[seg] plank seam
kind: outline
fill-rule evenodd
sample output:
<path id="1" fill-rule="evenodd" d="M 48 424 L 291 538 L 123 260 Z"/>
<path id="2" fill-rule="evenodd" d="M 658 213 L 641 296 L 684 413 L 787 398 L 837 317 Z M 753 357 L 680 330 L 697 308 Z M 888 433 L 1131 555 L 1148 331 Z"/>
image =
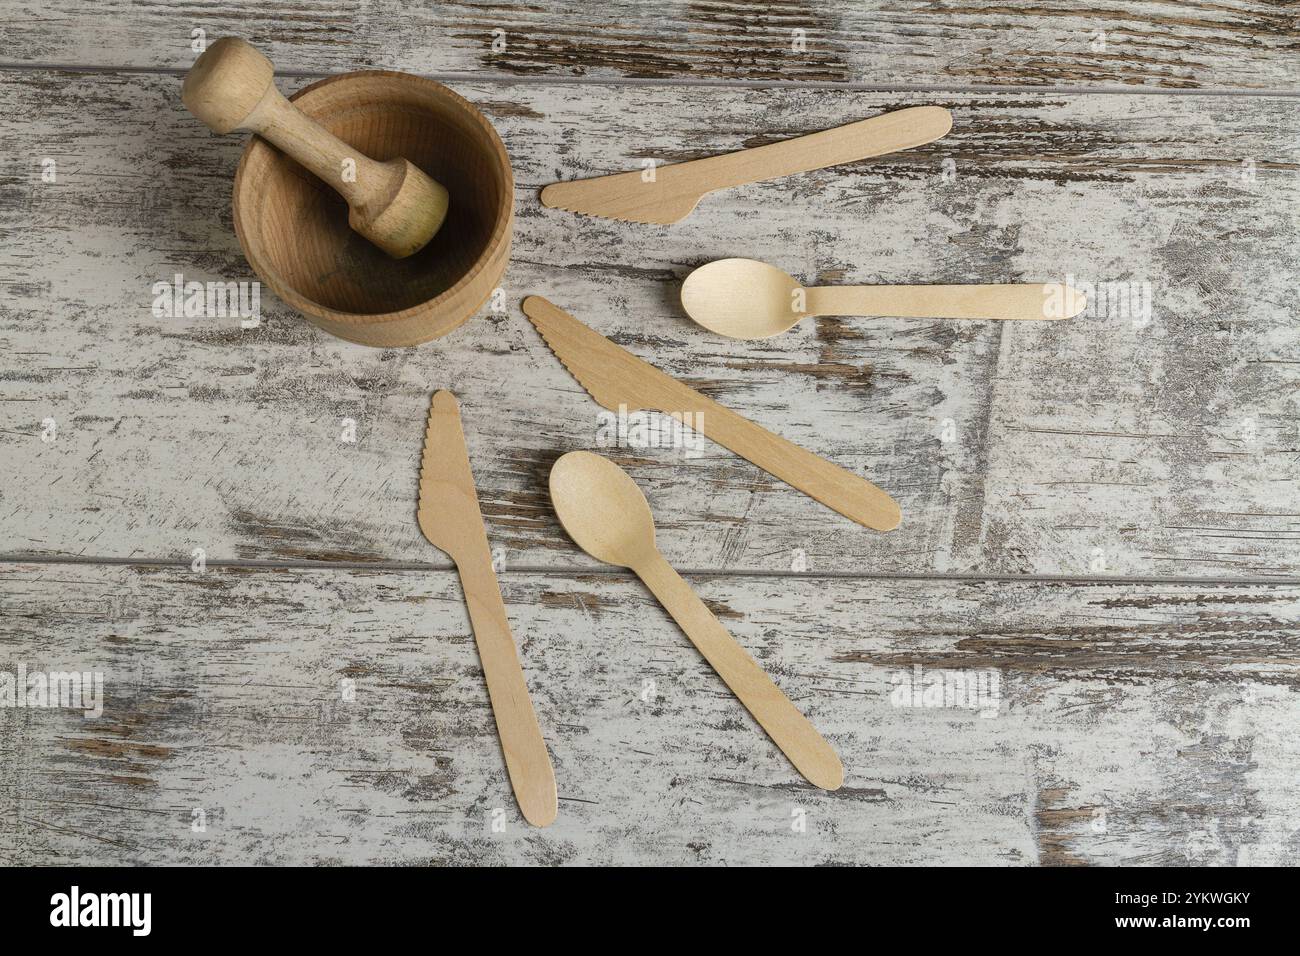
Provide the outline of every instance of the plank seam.
<path id="1" fill-rule="evenodd" d="M 793 572 L 780 570 L 746 569 L 723 570 L 682 568 L 678 571 L 685 576 L 710 578 L 793 579 L 827 580 L 1034 583 L 1083 585 L 1164 585 L 1220 587 L 1273 586 L 1300 587 L 1300 576 L 1244 576 L 1232 578 L 1146 575 L 1121 576 L 1025 575 L 966 572 Z M 205 567 L 241 570 L 322 570 L 396 572 L 455 572 L 454 566 L 415 562 L 361 562 L 245 560 L 209 559 Z M 186 569 L 191 565 L 188 559 L 135 558 L 46 555 L 0 555 L 0 565 L 76 565 Z M 505 568 L 500 575 L 528 575 L 566 577 L 588 577 L 592 576 L 633 577 L 630 571 L 604 566 L 588 568 L 577 566 L 561 568 L 522 565 Z"/>
<path id="2" fill-rule="evenodd" d="M 876 84 L 852 82 L 723 79 L 551 76 L 511 76 L 453 72 L 412 74 L 444 83 L 488 83 L 504 85 L 567 85 L 741 89 L 787 89 L 868 93 L 924 94 L 1047 94 L 1072 96 L 1093 95 L 1154 95 L 1180 97 L 1300 98 L 1300 90 L 1267 88 L 1228 89 L 1224 88 L 1180 88 L 1128 86 L 1025 85 L 975 84 L 956 86 L 933 84 Z M 135 74 L 184 76 L 189 68 L 0 61 L 0 71 L 27 72 L 58 72 L 100 74 Z M 335 75 L 338 71 L 276 69 L 276 77 L 312 80 Z M 385 69 L 381 64 L 366 69 Z"/>

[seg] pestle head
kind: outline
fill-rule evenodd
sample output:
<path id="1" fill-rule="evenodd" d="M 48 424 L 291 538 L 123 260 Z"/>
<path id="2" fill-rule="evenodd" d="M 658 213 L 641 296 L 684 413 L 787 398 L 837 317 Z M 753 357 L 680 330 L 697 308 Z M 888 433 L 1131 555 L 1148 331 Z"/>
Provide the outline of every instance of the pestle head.
<path id="1" fill-rule="evenodd" d="M 373 204 L 370 210 L 364 211 L 352 206 L 349 216 L 349 225 L 394 258 L 404 258 L 417 252 L 433 238 L 445 220 L 449 203 L 447 190 L 407 160 L 398 158 L 383 165 L 400 171 L 394 179 L 398 185 L 390 197 Z"/>
<path id="2" fill-rule="evenodd" d="M 182 100 L 187 109 L 216 132 L 225 134 L 239 128 L 254 111 L 273 84 L 274 67 L 266 56 L 242 39 L 227 36 L 214 42 L 197 60 L 185 78 L 182 89 Z"/>

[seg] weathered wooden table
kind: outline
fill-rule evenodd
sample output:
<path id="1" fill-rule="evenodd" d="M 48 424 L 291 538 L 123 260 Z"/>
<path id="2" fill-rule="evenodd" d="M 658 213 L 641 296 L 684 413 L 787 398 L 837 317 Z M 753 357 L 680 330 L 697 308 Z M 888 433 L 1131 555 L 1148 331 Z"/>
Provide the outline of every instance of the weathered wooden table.
<path id="1" fill-rule="evenodd" d="M 780 3 L 428 4 L 404 0 L 308 0 L 174 6 L 107 0 L 0 1 L 0 409 L 0 672 L 102 672 L 102 718 L 63 708 L 0 708 L 0 859 L 7 863 L 1286 863 L 1299 845 L 1300 329 L 1296 321 L 1300 23 L 1289 5 L 1269 2 L 1084 4 Z M 491 115 L 516 165 L 518 226 L 503 309 L 417 350 L 370 350 L 320 334 L 265 291 L 260 323 L 153 315 L 155 282 L 253 279 L 232 231 L 228 201 L 240 140 L 216 137 L 181 109 L 178 93 L 197 31 L 244 36 L 270 53 L 291 89 L 327 73 L 378 65 L 445 80 Z M 517 308 L 527 293 L 543 293 L 621 344 L 785 436 L 879 483 L 902 503 L 905 523 L 887 536 L 865 531 L 719 448 L 606 448 L 648 491 L 665 553 L 844 756 L 846 787 L 826 794 L 802 781 L 635 579 L 583 556 L 557 526 L 544 486 L 557 455 L 601 444 L 601 412 L 551 355 Z M 560 820 L 543 832 L 521 821 L 507 783 L 458 581 L 414 523 L 417 464 L 429 394 L 441 386 L 458 393 L 508 610 L 560 783 Z M 689 323 L 675 302 L 679 281 L 694 265 L 732 254 L 767 260 L 809 282 L 1004 282 L 1073 277 L 1096 291 L 1088 315 L 1045 326 L 825 317 L 764 343 L 724 341 Z M 542 184 L 755 145 L 918 103 L 951 108 L 953 133 L 920 150 L 713 195 L 676 228 L 627 225 L 541 208 Z M 933 688 L 976 680 L 984 713 Z"/>

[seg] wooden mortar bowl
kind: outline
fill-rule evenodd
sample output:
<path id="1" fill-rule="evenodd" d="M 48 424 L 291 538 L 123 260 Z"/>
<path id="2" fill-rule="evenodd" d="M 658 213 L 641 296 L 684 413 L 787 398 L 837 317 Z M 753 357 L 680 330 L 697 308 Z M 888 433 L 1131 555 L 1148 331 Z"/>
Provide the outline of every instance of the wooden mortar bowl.
<path id="1" fill-rule="evenodd" d="M 404 73 L 363 70 L 328 78 L 306 87 L 290 98 L 297 108 L 363 154 L 381 162 L 403 156 L 446 187 L 451 199 L 445 224 L 424 248 L 407 258 L 393 259 L 349 227 L 347 205 L 339 194 L 260 137 L 253 137 L 246 147 L 235 178 L 233 202 L 235 229 L 246 257 L 256 274 L 285 301 L 326 331 L 350 341 L 378 347 L 411 346 L 445 335 L 469 319 L 500 283 L 508 261 L 513 222 L 513 176 L 507 152 L 489 121 L 465 99 L 437 82 Z"/>

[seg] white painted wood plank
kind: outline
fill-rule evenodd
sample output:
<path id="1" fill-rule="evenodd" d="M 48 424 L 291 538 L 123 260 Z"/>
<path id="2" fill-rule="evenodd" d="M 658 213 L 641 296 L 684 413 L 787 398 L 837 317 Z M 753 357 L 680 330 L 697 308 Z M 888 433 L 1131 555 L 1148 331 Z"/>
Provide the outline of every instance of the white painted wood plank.
<path id="1" fill-rule="evenodd" d="M 27 72 L 4 86 L 1 280 L 0 503 L 5 553 L 189 559 L 198 547 L 211 559 L 447 562 L 420 537 L 414 521 L 416 468 L 429 393 L 448 386 L 460 396 L 490 536 L 514 567 L 591 567 L 558 529 L 544 491 L 548 466 L 562 451 L 599 445 L 600 411 L 554 359 L 516 308 L 523 295 L 542 292 L 627 348 L 788 438 L 878 482 L 902 502 L 905 523 L 889 536 L 863 530 L 712 444 L 692 459 L 681 449 L 615 449 L 663 515 L 666 553 L 683 568 L 790 570 L 802 552 L 810 570 L 1227 576 L 1293 574 L 1300 568 L 1300 511 L 1293 474 L 1300 333 L 1292 317 L 1299 122 L 1288 100 L 983 94 L 948 98 L 957 120 L 950 139 L 906 154 L 712 195 L 682 225 L 664 230 L 543 210 L 535 193 L 546 182 L 736 148 L 923 101 L 915 97 L 800 91 L 750 91 L 463 85 L 501 128 L 516 164 L 518 228 L 504 314 L 479 317 L 450 337 L 414 350 L 374 351 L 320 334 L 266 293 L 262 328 L 243 332 L 235 320 L 154 318 L 150 286 L 179 272 L 192 279 L 252 280 L 230 227 L 228 197 L 239 141 L 214 136 L 180 109 L 174 77 Z M 1099 314 L 1048 326 L 825 318 L 769 342 L 733 343 L 696 328 L 677 307 L 678 280 L 696 264 L 731 254 L 769 260 L 809 282 L 991 282 L 1058 278 L 1150 284 L 1154 314 L 1140 329 L 1113 302 Z M 358 442 L 342 443 L 343 418 L 356 419 Z M 57 183 L 41 182 L 43 159 L 56 162 Z M 47 417 L 58 427 L 53 443 L 40 439 Z"/>
<path id="2" fill-rule="evenodd" d="M 503 590 L 538 716 L 554 758 L 561 801 L 559 821 L 544 832 L 526 827 L 510 795 L 459 587 L 450 572 L 207 570 L 57 564 L 0 566 L 0 672 L 101 671 L 106 705 L 97 721 L 65 709 L 0 709 L 0 857 L 9 864 L 466 863 L 1285 864 L 1297 823 L 1296 756 L 1289 734 L 1300 714 L 1295 657 L 1300 590 L 1284 586 L 1090 585 L 704 577 L 692 581 L 729 628 L 840 751 L 848 773 L 843 790 L 825 794 L 803 782 L 639 585 L 625 576 L 503 574 Z M 939 674 L 998 675 L 995 717 L 960 706 L 898 706 L 897 690 L 921 666 L 922 686 Z"/>
<path id="3" fill-rule="evenodd" d="M 901 0 L 886 5 L 855 2 L 690 2 L 518 3 L 391 0 L 268 0 L 186 4 L 142 4 L 130 0 L 4 0 L 0 5 L 0 37 L 6 61 L 186 69 L 193 58 L 191 31 L 201 28 L 210 39 L 233 32 L 267 48 L 282 69 L 331 72 L 368 66 L 466 76 L 599 78 L 682 78 L 755 82 L 857 83 L 870 85 L 929 84 L 953 89 L 977 85 L 1040 86 L 1046 85 L 1293 90 L 1300 67 L 1297 46 L 1300 29 L 1293 11 L 1266 0 L 1164 0 L 1102 5 L 1060 0 L 959 4 Z"/>

